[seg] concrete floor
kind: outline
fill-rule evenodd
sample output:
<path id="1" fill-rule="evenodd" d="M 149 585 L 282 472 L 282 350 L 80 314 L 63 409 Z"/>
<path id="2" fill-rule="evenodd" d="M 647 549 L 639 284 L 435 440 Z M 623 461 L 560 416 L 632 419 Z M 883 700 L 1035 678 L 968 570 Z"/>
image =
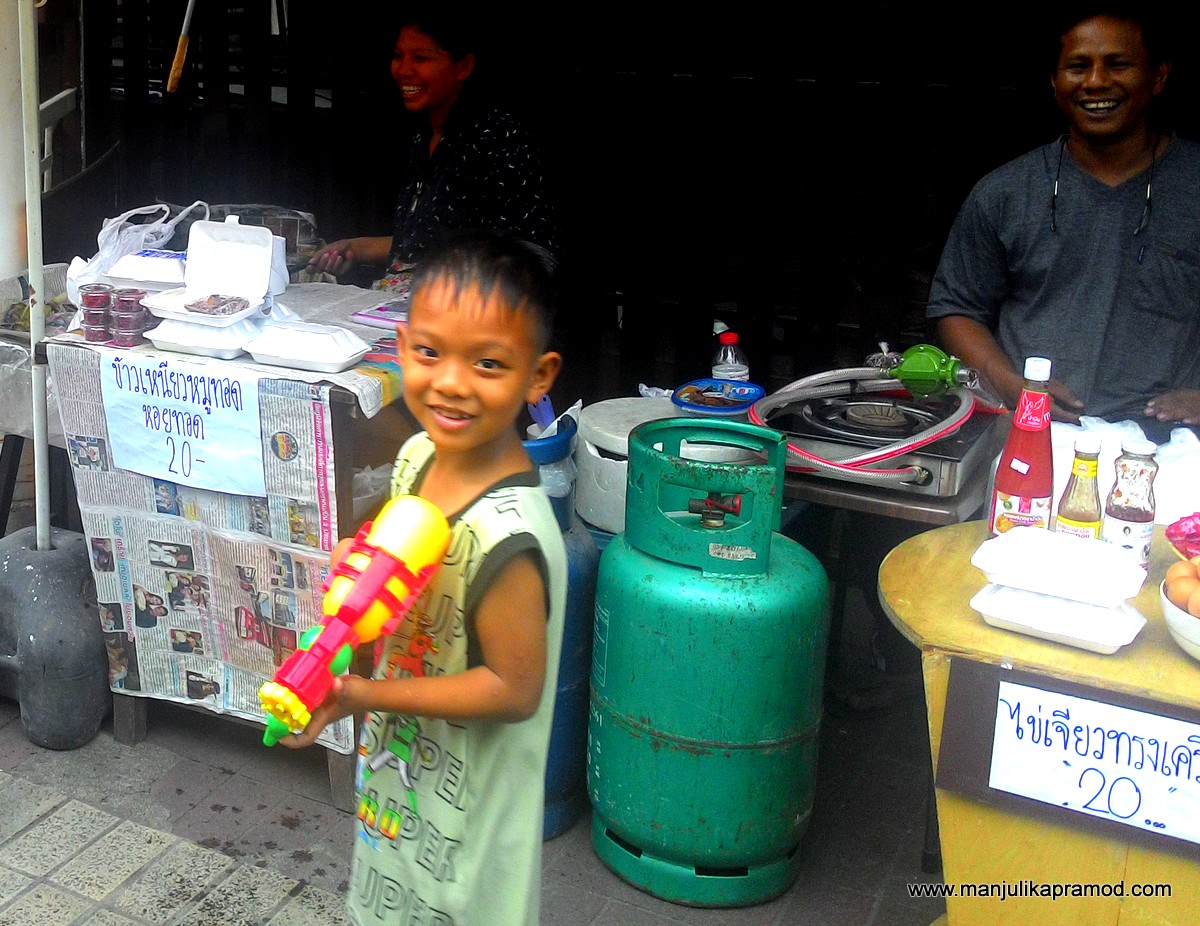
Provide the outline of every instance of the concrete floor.
<path id="1" fill-rule="evenodd" d="M 148 737 L 134 748 L 113 740 L 111 722 L 84 748 L 57 753 L 32 745 L 24 735 L 17 704 L 0 698 L 0 926 L 129 926 L 135 924 L 330 926 L 345 922 L 340 903 L 347 887 L 353 816 L 332 806 L 323 751 L 294 752 L 262 747 L 259 728 L 161 701 L 150 701 Z M 544 926 L 856 926 L 927 926 L 944 912 L 944 901 L 910 898 L 909 884 L 941 881 L 921 870 L 929 754 L 920 677 L 910 670 L 885 674 L 873 663 L 870 618 L 859 593 L 851 591 L 840 668 L 823 720 L 813 816 L 801 850 L 801 874 L 787 893 L 769 902 L 737 909 L 704 909 L 671 904 L 628 885 L 602 864 L 591 847 L 589 815 L 545 845 L 542 896 Z"/>

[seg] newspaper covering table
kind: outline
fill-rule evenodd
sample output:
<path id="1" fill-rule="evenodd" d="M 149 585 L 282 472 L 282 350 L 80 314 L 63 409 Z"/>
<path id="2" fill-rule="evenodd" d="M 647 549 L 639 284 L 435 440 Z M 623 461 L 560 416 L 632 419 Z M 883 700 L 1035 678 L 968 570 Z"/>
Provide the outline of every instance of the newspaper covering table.
<path id="1" fill-rule="evenodd" d="M 262 722 L 257 689 L 296 647 L 300 635 L 320 618 L 321 585 L 328 569 L 328 555 L 338 537 L 330 394 L 335 380 L 370 402 L 373 378 L 343 374 L 315 377 L 280 368 L 157 351 L 145 345 L 132 351 L 86 343 L 74 335 L 62 335 L 47 344 L 85 535 L 89 543 L 113 691 L 179 701 Z M 248 448 L 243 466 L 262 466 L 263 495 L 234 494 L 190 485 L 185 475 L 170 480 L 114 466 L 113 445 L 129 436 L 112 430 L 103 394 L 120 381 L 146 391 L 147 426 L 169 417 L 152 418 L 163 390 L 188 398 L 232 405 L 252 392 L 259 408 L 260 448 Z M 353 751 L 352 721 L 345 719 L 325 729 L 318 742 L 343 754 Z M 212 418 L 201 411 L 191 423 L 176 414 L 166 436 L 198 434 Z M 196 366 L 208 375 L 194 376 Z"/>

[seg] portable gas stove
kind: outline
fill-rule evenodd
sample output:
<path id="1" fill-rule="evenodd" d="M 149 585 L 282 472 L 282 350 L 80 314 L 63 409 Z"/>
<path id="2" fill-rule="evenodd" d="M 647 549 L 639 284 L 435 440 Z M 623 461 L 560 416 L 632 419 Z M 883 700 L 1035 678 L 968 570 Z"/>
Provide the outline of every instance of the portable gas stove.
<path id="1" fill-rule="evenodd" d="M 841 460 L 870 448 L 881 447 L 906 439 L 949 417 L 957 401 L 949 395 L 923 399 L 877 394 L 853 395 L 809 399 L 796 402 L 767 417 L 768 425 L 787 434 L 789 442 L 807 452 L 831 461 Z M 905 482 L 890 486 L 888 490 L 943 497 L 956 496 L 970 476 L 989 463 L 996 450 L 997 415 L 975 412 L 951 435 L 881 462 L 872 468 L 884 469 L 912 465 L 929 471 L 928 483 Z M 812 473 L 815 477 L 860 482 L 853 474 Z"/>

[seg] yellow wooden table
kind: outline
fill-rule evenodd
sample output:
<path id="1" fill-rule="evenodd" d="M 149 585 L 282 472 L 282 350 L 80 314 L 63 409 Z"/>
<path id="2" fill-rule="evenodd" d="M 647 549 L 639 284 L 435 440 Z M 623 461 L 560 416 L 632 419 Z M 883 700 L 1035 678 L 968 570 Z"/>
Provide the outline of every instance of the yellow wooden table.
<path id="1" fill-rule="evenodd" d="M 889 553 L 879 571 L 879 597 L 893 624 L 921 650 L 933 765 L 938 768 L 952 663 L 958 660 L 1025 671 L 1046 678 L 1195 710 L 1200 708 L 1200 665 L 1177 646 L 1165 627 L 1157 590 L 1166 568 L 1175 558 L 1158 527 L 1155 535 L 1148 578 L 1133 603 L 1148 621 L 1135 640 L 1112 655 L 1102 655 L 988 626 L 968 602 L 988 581 L 969 559 L 987 536 L 984 522 L 972 521 L 943 527 L 911 537 Z M 948 926 L 983 924 L 1043 924 L 1091 926 L 1200 923 L 1200 861 L 1163 839 L 1151 840 L 1096 830 L 1067 821 L 1047 820 L 1032 801 L 1029 813 L 999 808 L 939 786 L 936 793 L 945 885 L 1015 883 L 1025 879 L 1038 884 L 1170 884 L 1172 897 L 974 897 L 947 897 Z"/>

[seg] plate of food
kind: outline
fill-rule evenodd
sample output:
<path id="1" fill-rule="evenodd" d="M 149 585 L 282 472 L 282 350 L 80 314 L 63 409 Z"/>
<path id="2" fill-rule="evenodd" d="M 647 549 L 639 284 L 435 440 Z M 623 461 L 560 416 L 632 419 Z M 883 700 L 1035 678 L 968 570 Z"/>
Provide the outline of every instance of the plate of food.
<path id="1" fill-rule="evenodd" d="M 765 396 L 763 387 L 749 382 L 709 378 L 702 378 L 687 383 L 675 390 L 672 396 L 673 404 L 689 415 L 698 416 L 745 417 L 753 404 Z"/>
<path id="2" fill-rule="evenodd" d="M 247 297 L 228 293 L 197 294 L 181 287 L 148 296 L 142 300 L 143 306 L 157 317 L 206 325 L 214 327 L 226 327 L 258 314 L 268 314 L 270 306 L 262 299 L 253 301 Z"/>
<path id="3" fill-rule="evenodd" d="M 253 316 L 270 314 L 271 302 L 269 295 L 274 239 L 269 229 L 259 226 L 241 226 L 236 216 L 228 216 L 224 222 L 198 221 L 191 225 L 184 274 L 184 285 L 149 295 L 142 300 L 143 306 L 157 317 L 216 327 L 226 327 Z"/>

